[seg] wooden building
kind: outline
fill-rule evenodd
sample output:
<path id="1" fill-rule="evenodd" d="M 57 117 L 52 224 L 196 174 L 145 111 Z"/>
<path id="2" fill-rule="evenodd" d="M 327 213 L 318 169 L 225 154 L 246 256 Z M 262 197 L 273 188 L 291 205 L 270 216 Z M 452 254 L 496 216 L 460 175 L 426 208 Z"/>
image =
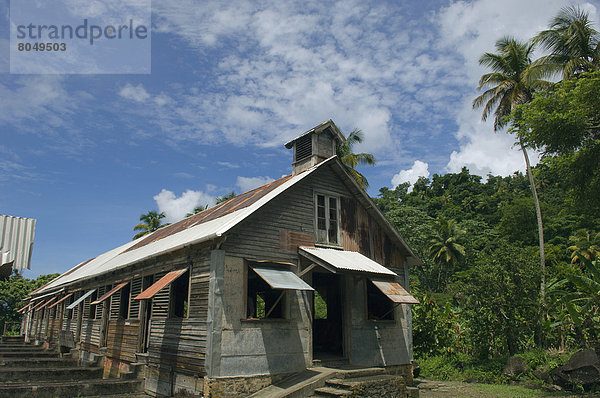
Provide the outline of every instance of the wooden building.
<path id="1" fill-rule="evenodd" d="M 417 301 L 408 293 L 408 267 L 420 261 L 335 156 L 335 147 L 345 139 L 331 120 L 306 132 L 286 145 L 293 150 L 293 173 L 77 265 L 31 295 L 31 302 L 24 310 L 23 330 L 29 340 L 77 347 L 82 360 L 104 355 L 105 374 L 117 376 L 136 363 L 145 363 L 145 390 L 154 395 L 170 395 L 180 390 L 208 395 L 215 391 L 236 391 L 228 387 L 243 378 L 247 389 L 259 389 L 277 377 L 311 367 L 315 359 L 345 361 L 354 365 L 408 368 L 412 359 L 410 304 Z"/>

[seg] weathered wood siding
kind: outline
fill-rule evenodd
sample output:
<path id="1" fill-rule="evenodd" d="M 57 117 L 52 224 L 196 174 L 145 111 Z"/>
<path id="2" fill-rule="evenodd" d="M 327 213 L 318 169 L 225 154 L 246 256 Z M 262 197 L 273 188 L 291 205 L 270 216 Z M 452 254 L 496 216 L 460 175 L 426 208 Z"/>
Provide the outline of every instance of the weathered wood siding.
<path id="1" fill-rule="evenodd" d="M 135 362 L 135 354 L 137 350 L 139 331 L 139 320 L 110 320 L 108 324 L 107 347 L 107 356 L 112 358 L 130 362 Z"/>
<path id="2" fill-rule="evenodd" d="M 205 320 L 189 319 L 153 319 L 151 326 L 150 341 L 148 353 L 149 363 L 156 366 L 161 365 L 166 366 L 170 366 L 180 371 L 195 374 L 204 374 L 205 370 L 204 366 L 207 329 Z"/>

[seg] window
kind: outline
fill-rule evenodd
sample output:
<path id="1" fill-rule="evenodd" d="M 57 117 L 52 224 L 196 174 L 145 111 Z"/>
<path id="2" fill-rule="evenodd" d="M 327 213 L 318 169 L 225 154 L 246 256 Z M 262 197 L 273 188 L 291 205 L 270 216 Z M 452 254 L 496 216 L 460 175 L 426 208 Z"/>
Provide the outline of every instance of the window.
<path id="1" fill-rule="evenodd" d="M 316 239 L 317 243 L 324 243 L 338 245 L 339 243 L 339 197 L 316 194 Z"/>
<path id="2" fill-rule="evenodd" d="M 170 286 L 171 292 L 171 318 L 187 318 L 189 309 L 189 290 L 190 272 L 188 270 L 174 281 Z"/>
<path id="3" fill-rule="evenodd" d="M 395 306 L 393 302 L 384 294 L 369 280 L 366 281 L 367 287 L 367 318 L 370 320 L 394 320 L 394 310 Z"/>
<path id="4" fill-rule="evenodd" d="M 274 289 L 250 267 L 247 268 L 248 276 L 246 310 L 246 318 L 251 319 L 271 319 L 284 318 L 284 302 L 285 290 Z"/>
<path id="5" fill-rule="evenodd" d="M 131 284 L 129 283 L 123 287 L 120 292 L 119 318 L 124 319 L 128 319 L 129 308 L 130 302 L 130 296 Z"/>
<path id="6" fill-rule="evenodd" d="M 88 319 L 94 320 L 96 317 L 96 311 L 97 305 L 92 305 L 91 303 L 97 300 L 97 292 L 95 291 L 90 297 L 90 301 Z"/>

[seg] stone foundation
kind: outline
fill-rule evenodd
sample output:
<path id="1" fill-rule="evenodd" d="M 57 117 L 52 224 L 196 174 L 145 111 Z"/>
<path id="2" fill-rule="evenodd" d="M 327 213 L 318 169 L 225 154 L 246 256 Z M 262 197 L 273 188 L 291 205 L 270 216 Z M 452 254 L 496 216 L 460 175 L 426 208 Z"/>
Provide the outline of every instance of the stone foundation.
<path id="1" fill-rule="evenodd" d="M 236 398 L 250 395 L 264 388 L 285 378 L 288 375 L 261 375 L 257 376 L 228 377 L 216 378 L 209 378 L 205 377 L 204 382 L 204 389 L 203 394 L 205 398 Z"/>

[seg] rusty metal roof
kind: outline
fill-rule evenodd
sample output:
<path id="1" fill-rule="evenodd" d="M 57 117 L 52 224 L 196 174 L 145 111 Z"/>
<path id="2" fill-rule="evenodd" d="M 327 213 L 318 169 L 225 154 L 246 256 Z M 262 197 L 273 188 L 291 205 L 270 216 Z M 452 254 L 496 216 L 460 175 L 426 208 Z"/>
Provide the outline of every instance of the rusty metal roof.
<path id="1" fill-rule="evenodd" d="M 83 280 L 109 272 L 161 254 L 176 250 L 185 246 L 198 243 L 220 237 L 270 201 L 314 172 L 318 169 L 336 160 L 334 156 L 301 173 L 286 176 L 255 189 L 239 195 L 214 207 L 158 230 L 138 240 L 132 241 L 80 264 L 63 274 L 35 292 L 35 294 L 48 292 L 59 287 L 76 281 Z"/>
<path id="2" fill-rule="evenodd" d="M 385 295 L 392 301 L 396 303 L 415 304 L 419 304 L 419 301 L 411 295 L 397 282 L 385 281 L 380 281 L 371 279 L 371 282 Z"/>
<path id="3" fill-rule="evenodd" d="M 178 270 L 169 272 L 164 276 L 144 291 L 134 298 L 134 300 L 150 299 L 165 287 L 175 281 L 179 277 L 185 273 L 189 269 L 186 268 Z"/>

